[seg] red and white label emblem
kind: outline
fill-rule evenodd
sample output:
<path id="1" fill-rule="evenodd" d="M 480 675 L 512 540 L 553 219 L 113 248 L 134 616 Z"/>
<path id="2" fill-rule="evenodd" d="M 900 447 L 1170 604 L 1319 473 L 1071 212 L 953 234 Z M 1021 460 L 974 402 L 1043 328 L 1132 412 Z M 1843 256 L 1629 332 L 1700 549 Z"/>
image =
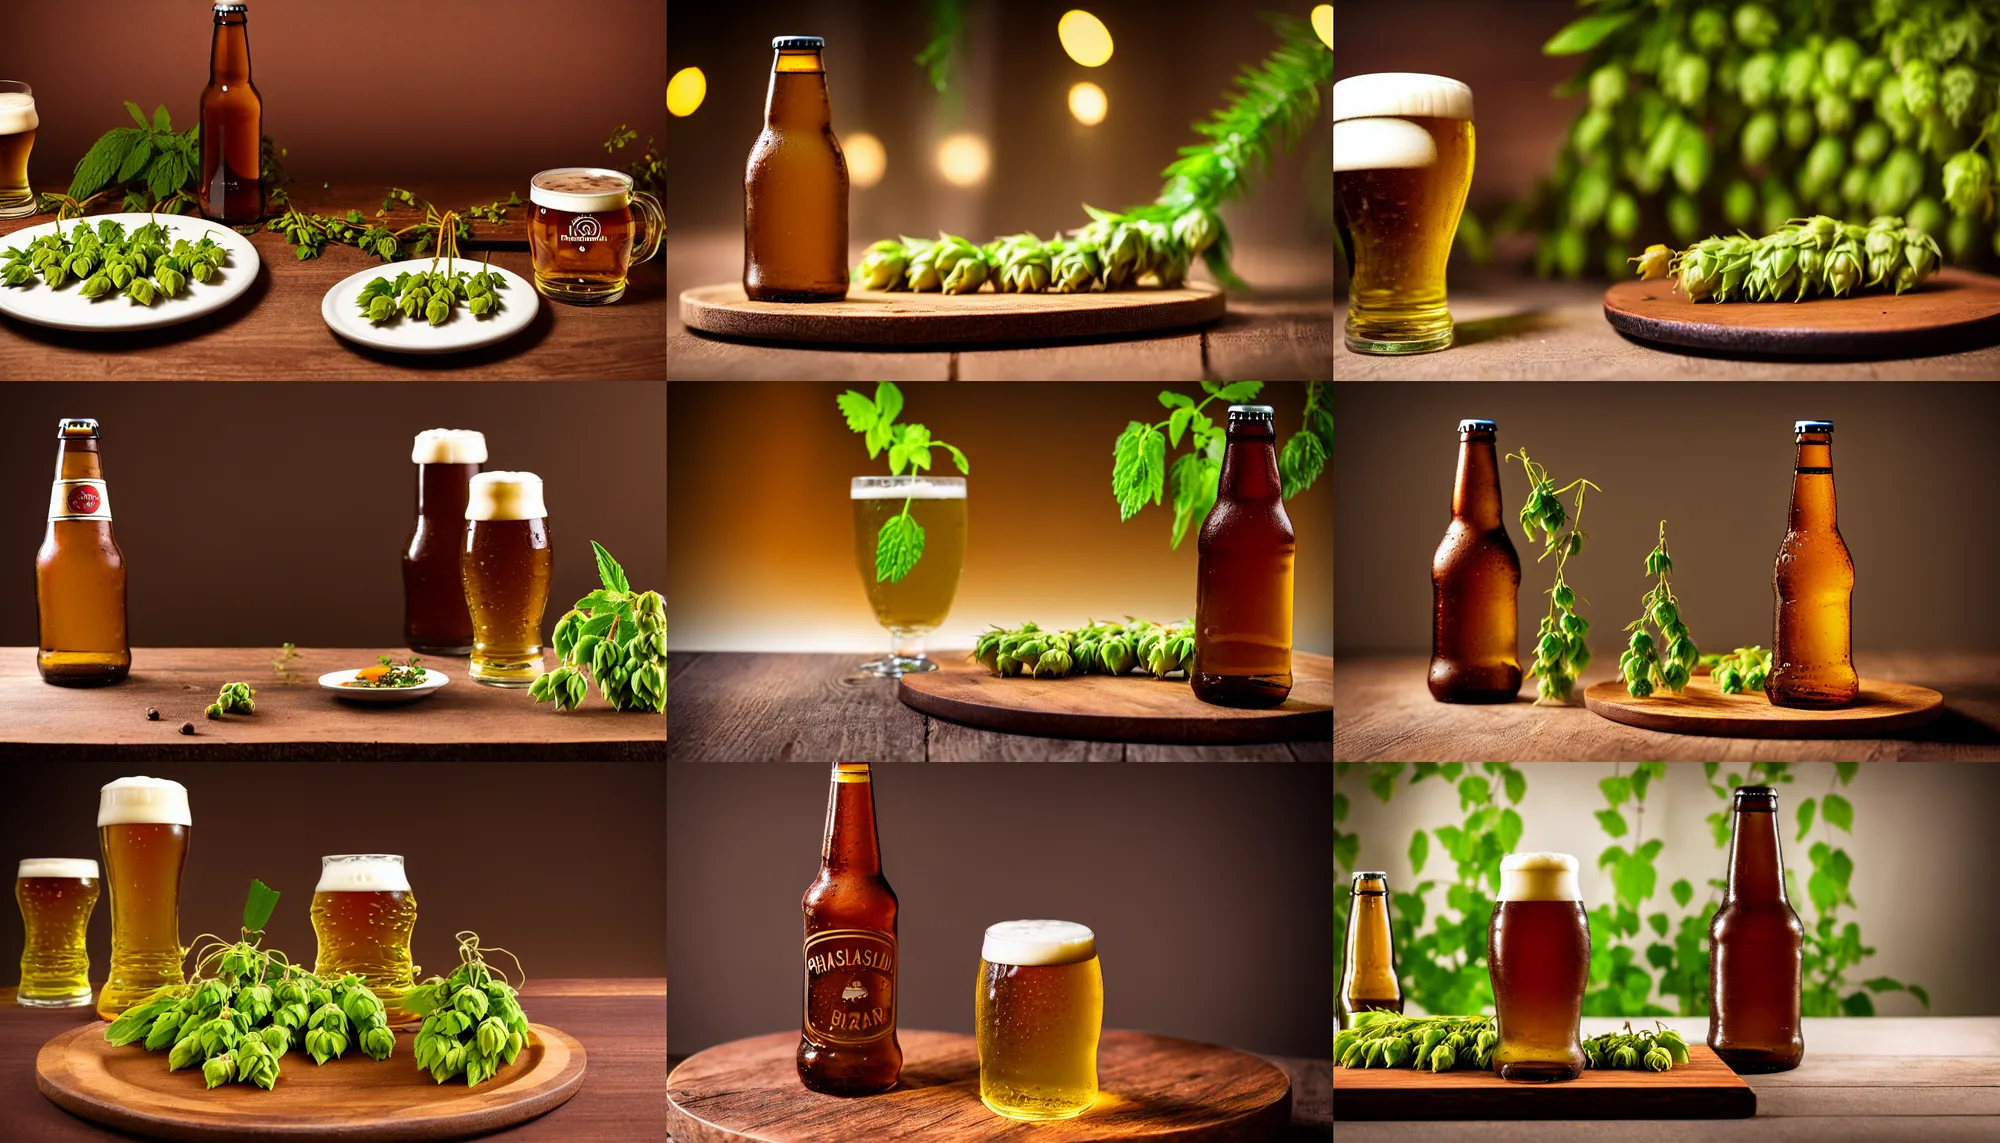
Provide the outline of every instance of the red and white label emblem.
<path id="1" fill-rule="evenodd" d="M 87 484 L 71 485 L 67 498 L 67 505 L 72 514 L 85 516 L 96 514 L 101 505 L 101 498 L 96 488 Z"/>

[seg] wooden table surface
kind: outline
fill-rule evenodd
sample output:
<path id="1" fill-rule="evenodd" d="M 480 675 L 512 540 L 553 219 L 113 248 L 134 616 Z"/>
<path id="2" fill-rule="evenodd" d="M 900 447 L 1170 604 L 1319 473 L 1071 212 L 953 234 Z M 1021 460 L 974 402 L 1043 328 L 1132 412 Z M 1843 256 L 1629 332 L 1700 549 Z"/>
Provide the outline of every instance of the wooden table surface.
<path id="1" fill-rule="evenodd" d="M 1456 267 L 1449 288 L 1449 308 L 1457 324 L 1457 345 L 1443 352 L 1406 356 L 1356 355 L 1346 347 L 1344 333 L 1348 308 L 1345 294 L 1336 300 L 1335 376 L 1344 381 L 1442 380 L 1928 380 L 1992 381 L 2000 378 L 2000 347 L 1911 359 L 1852 362 L 1789 362 L 1738 360 L 1681 353 L 1626 339 L 1604 319 L 1602 301 L 1609 280 L 1544 281 L 1489 269 L 1458 274 Z"/>
<path id="2" fill-rule="evenodd" d="M 131 676 L 115 687 L 63 688 L 42 683 L 34 664 L 34 647 L 0 648 L 0 760 L 41 761 L 107 756 L 140 763 L 148 758 L 217 760 L 223 751 L 262 761 L 490 759 L 496 748 L 524 747 L 536 757 L 582 757 L 605 760 L 659 756 L 665 731 L 662 717 L 612 710 L 595 691 L 580 710 L 559 713 L 551 703 L 534 703 L 523 689 L 492 688 L 470 681 L 465 658 L 424 656 L 424 664 L 450 675 L 450 683 L 429 697 L 405 704 L 365 705 L 341 701 L 314 681 L 325 672 L 370 665 L 385 653 L 402 662 L 408 649 L 302 649 L 290 668 L 298 681 L 283 683 L 273 673 L 274 648 L 136 648 Z M 256 713 L 208 720 L 203 713 L 223 683 L 247 680 L 255 690 Z M 194 736 L 178 732 L 184 721 L 195 724 Z M 144 717 L 148 707 L 160 711 L 158 722 Z"/>
<path id="3" fill-rule="evenodd" d="M 633 269 L 627 295 L 610 306 L 580 307 L 543 300 L 527 330 L 499 344 L 466 353 L 422 355 L 388 353 L 356 345 L 332 333 L 320 315 L 323 295 L 343 278 L 382 263 L 350 246 L 327 245 L 318 258 L 300 262 L 283 234 L 260 231 L 250 238 L 264 266 L 246 295 L 217 313 L 164 329 L 113 334 L 56 330 L 0 316 L 0 380 L 131 379 L 135 380 L 664 379 L 667 299 L 664 268 L 658 258 Z M 492 262 L 532 280 L 523 204 L 509 210 L 509 222 L 500 227 L 474 220 L 475 239 L 460 245 L 476 261 L 490 250 Z M 293 186 L 293 202 L 302 210 L 330 215 L 358 209 L 372 223 L 387 188 L 373 185 L 338 185 L 332 188 Z M 520 187 L 419 184 L 406 188 L 448 210 L 505 200 L 510 190 L 526 199 L 526 175 Z M 0 248 L 15 229 L 54 221 L 52 214 L 0 222 Z M 405 206 L 384 222 L 399 228 L 421 219 Z"/>
<path id="4" fill-rule="evenodd" d="M 528 1143 L 571 1143 L 582 1140 L 658 1140 L 665 1137 L 666 987 L 665 979 L 529 979 L 521 997 L 532 1020 L 565 1031 L 582 1043 L 589 1059 L 581 1088 L 569 1101 L 542 1117 L 480 1138 Z M 64 1143 L 135 1138 L 72 1116 L 41 1095 L 35 1081 L 35 1055 L 46 1041 L 66 1030 L 97 1019 L 93 1008 L 43 1010 L 18 1007 L 12 986 L 0 989 L 0 1138 L 13 1143 Z M 415 1066 L 406 1058 L 392 1057 L 388 1066 Z M 296 1054 L 284 1066 L 312 1066 Z"/>
<path id="5" fill-rule="evenodd" d="M 1584 709 L 1579 699 L 1583 686 L 1615 676 L 1615 664 L 1597 663 L 1583 674 L 1576 706 L 1557 708 L 1533 706 L 1534 682 L 1524 680 L 1523 700 L 1507 705 L 1462 705 L 1434 702 L 1426 687 L 1427 656 L 1337 657 L 1335 675 L 1335 758 L 1340 761 L 1755 761 L 2000 761 L 2000 654 L 1858 654 L 1855 664 L 1864 676 L 1932 687 L 1944 695 L 1945 712 L 1930 725 L 1893 738 L 1809 740 L 1723 738 L 1653 732 L 1613 722 Z"/>
<path id="6" fill-rule="evenodd" d="M 1577 1121 L 1341 1122 L 1340 1143 L 1598 1143 L 1607 1139 L 1625 1143 L 1842 1143 L 1846 1141 L 1951 1143 L 2000 1138 L 2000 1017 L 1922 1017 L 1914 1018 L 1805 1018 L 1805 1058 L 1796 1070 L 1744 1077 L 1757 1095 L 1757 1116 L 1737 1120 L 1581 1122 Z M 1665 1018 L 1664 1022 L 1691 1040 L 1706 1037 L 1706 1019 Z M 1622 1019 L 1584 1018 L 1585 1036 L 1621 1029 Z"/>
<path id="7" fill-rule="evenodd" d="M 1216 324 L 1195 329 L 1099 341 L 1030 347 L 988 346 L 962 350 L 806 348 L 728 340 L 688 331 L 679 320 L 678 298 L 685 289 L 741 280 L 744 237 L 740 229 L 698 231 L 670 236 L 666 267 L 667 294 L 671 303 L 667 370 L 671 380 L 1040 380 L 1044 381 L 1116 379 L 1154 381 L 1327 379 L 1332 375 L 1331 272 L 1326 249 L 1236 248 L 1233 263 L 1240 277 L 1258 287 L 1256 293 L 1228 295 L 1228 314 Z M 856 265 L 867 242 L 857 240 L 849 254 Z M 1204 269 L 1191 276 L 1206 281 Z"/>
<path id="8" fill-rule="evenodd" d="M 1130 761 L 1135 762 L 1326 762 L 1329 750 L 1324 742 L 1236 746 L 1195 746 L 1090 742 L 978 730 L 922 714 L 899 701 L 895 681 L 862 674 L 855 670 L 868 654 L 671 652 L 669 656 L 669 757 L 676 761 L 788 761 L 822 764 L 837 758 L 862 758 L 884 762 Z M 942 650 L 940 658 L 963 653 Z"/>

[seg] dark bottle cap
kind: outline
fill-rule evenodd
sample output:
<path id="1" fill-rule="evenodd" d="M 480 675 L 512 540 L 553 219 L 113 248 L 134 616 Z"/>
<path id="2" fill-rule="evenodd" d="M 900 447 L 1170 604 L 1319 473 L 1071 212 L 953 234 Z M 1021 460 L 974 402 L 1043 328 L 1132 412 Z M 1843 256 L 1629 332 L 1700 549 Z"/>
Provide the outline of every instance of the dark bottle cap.
<path id="1" fill-rule="evenodd" d="M 1778 792 L 1775 787 L 1765 786 L 1746 786 L 1736 788 L 1733 797 L 1733 805 L 1738 810 L 1749 810 L 1755 812 L 1775 812 L 1777 808 Z"/>
<path id="2" fill-rule="evenodd" d="M 1232 405 L 1227 408 L 1229 421 L 1252 421 L 1270 423 L 1274 420 L 1274 411 L 1271 406 L 1257 405 Z"/>
<path id="3" fill-rule="evenodd" d="M 1352 874 L 1352 881 L 1357 882 L 1364 880 L 1374 880 L 1386 882 L 1387 874 L 1383 871 L 1357 871 Z"/>
<path id="4" fill-rule="evenodd" d="M 826 45 L 823 37 L 813 36 L 781 36 L 773 38 L 772 45 L 775 50 L 803 50 L 822 51 Z"/>
<path id="5" fill-rule="evenodd" d="M 1796 420 L 1794 433 L 1832 433 L 1834 429 L 1834 423 L 1828 420 Z"/>
<path id="6" fill-rule="evenodd" d="M 91 418 L 66 418 L 59 421 L 58 432 L 58 439 L 96 439 L 99 435 L 99 422 Z"/>
<path id="7" fill-rule="evenodd" d="M 1477 432 L 1492 433 L 1496 431 L 1496 422 L 1485 419 L 1464 419 L 1459 422 L 1458 430 L 1461 434 L 1469 432 Z"/>

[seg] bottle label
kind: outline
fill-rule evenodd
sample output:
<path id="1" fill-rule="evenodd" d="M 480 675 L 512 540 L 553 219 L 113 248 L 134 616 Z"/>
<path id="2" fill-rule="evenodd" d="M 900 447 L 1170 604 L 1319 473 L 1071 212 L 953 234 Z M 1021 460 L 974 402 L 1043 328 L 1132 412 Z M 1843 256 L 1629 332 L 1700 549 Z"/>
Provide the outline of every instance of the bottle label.
<path id="1" fill-rule="evenodd" d="M 895 978 L 896 940 L 894 934 L 862 929 L 831 929 L 809 935 L 804 946 L 806 973 L 804 1020 L 807 1031 L 819 1039 L 840 1044 L 868 1044 L 893 1033 L 895 1026 Z"/>
<path id="2" fill-rule="evenodd" d="M 108 521 L 112 520 L 105 481 L 90 479 L 58 480 L 53 483 L 48 520 L 97 520 Z"/>

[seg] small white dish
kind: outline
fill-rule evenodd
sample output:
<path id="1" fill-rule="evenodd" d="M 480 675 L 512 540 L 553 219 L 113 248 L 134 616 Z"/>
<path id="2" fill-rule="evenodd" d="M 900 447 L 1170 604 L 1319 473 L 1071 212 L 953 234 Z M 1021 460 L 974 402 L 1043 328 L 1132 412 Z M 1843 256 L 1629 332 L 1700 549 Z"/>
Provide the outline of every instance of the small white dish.
<path id="1" fill-rule="evenodd" d="M 0 251 L 23 247 L 39 237 L 60 231 L 65 234 L 79 224 L 94 226 L 104 220 L 119 222 L 128 232 L 153 220 L 167 227 L 170 240 L 184 239 L 194 244 L 207 234 L 229 251 L 229 258 L 206 283 L 189 282 L 178 296 L 158 299 L 150 308 L 116 293 L 96 299 L 83 298 L 75 280 L 54 291 L 38 278 L 26 287 L 0 287 L 0 312 L 20 320 L 53 328 L 93 332 L 155 329 L 193 320 L 226 307 L 251 286 L 262 263 L 250 241 L 229 227 L 197 217 L 169 214 L 115 213 L 29 226 L 0 239 Z"/>
<path id="2" fill-rule="evenodd" d="M 432 259 L 424 256 L 400 262 L 379 264 L 340 281 L 322 299 L 322 318 L 334 333 L 350 341 L 377 349 L 408 354 L 440 354 L 478 349 L 506 340 L 527 328 L 540 308 L 540 295 L 529 280 L 499 266 L 486 267 L 505 278 L 506 287 L 497 292 L 501 305 L 487 317 L 475 317 L 461 302 L 443 325 L 431 326 L 426 320 L 397 316 L 378 326 L 370 323 L 355 303 L 366 283 L 378 277 L 394 280 L 402 272 L 432 269 Z M 482 260 L 459 256 L 453 263 L 454 271 L 481 272 Z M 439 259 L 439 269 L 447 264 Z"/>
<path id="3" fill-rule="evenodd" d="M 413 702 L 425 697 L 446 685 L 450 678 L 442 672 L 428 668 L 422 668 L 425 673 L 425 681 L 414 686 L 394 688 L 350 687 L 341 684 L 358 678 L 361 669 L 340 670 L 321 675 L 317 681 L 320 686 L 333 692 L 340 698 L 359 702 L 389 704 Z"/>

